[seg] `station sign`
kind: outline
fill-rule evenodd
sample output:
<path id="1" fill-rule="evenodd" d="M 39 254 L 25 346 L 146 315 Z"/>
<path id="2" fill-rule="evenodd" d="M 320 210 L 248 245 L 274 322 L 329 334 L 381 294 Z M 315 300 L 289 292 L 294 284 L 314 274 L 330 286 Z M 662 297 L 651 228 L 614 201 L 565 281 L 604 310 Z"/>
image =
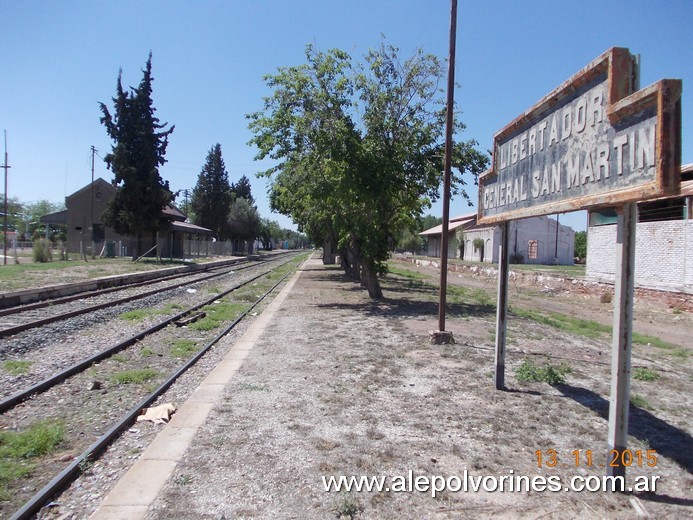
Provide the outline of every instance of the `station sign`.
<path id="1" fill-rule="evenodd" d="M 478 223 L 487 224 L 528 217 L 625 203 L 678 194 L 680 182 L 681 140 L 681 80 L 662 80 L 642 90 L 637 90 L 638 65 L 636 58 L 625 48 L 611 48 L 497 133 L 494 137 L 492 168 L 479 177 Z"/>

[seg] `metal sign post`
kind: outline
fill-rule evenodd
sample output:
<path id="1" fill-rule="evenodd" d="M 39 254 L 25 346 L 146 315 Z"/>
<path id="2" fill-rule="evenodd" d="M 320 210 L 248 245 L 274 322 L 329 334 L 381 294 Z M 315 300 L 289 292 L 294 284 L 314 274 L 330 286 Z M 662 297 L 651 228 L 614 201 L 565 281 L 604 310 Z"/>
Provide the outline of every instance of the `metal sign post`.
<path id="1" fill-rule="evenodd" d="M 496 338 L 495 349 L 495 388 L 502 391 L 505 387 L 504 381 L 505 367 L 505 356 L 507 321 L 508 282 L 509 266 L 509 226 L 506 221 L 500 225 L 501 231 L 501 241 L 499 255 L 498 290 L 497 297 Z"/>
<path id="2" fill-rule="evenodd" d="M 633 310 L 637 208 L 636 203 L 629 203 L 620 208 L 618 212 L 616 250 L 616 267 L 612 347 L 611 386 L 608 432 L 608 442 L 609 452 L 606 463 L 608 475 L 625 477 L 626 469 L 623 456 L 627 446 L 632 344 L 632 330 Z M 622 481 L 619 491 L 624 491 L 624 482 Z"/>

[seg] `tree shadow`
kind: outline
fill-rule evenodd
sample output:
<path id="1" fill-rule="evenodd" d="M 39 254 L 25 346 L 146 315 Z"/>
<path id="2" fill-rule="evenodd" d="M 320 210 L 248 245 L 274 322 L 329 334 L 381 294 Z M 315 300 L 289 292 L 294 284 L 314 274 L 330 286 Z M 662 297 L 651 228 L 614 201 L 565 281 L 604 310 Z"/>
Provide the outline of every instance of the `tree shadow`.
<path id="1" fill-rule="evenodd" d="M 650 412 L 631 403 L 629 409 L 629 434 L 645 442 L 658 453 L 674 461 L 689 473 L 693 473 L 693 439 L 687 432 L 659 418 Z M 609 409 L 609 401 L 592 391 L 581 387 L 577 387 L 565 384 L 555 384 L 554 387 L 567 397 L 592 410 L 608 421 Z"/>
<path id="2" fill-rule="evenodd" d="M 380 278 L 381 287 L 384 294 L 384 298 L 356 303 L 338 302 L 319 304 L 320 308 L 339 309 L 361 313 L 372 316 L 407 317 L 435 317 L 438 313 L 438 288 L 419 280 L 389 276 Z M 484 316 L 496 314 L 496 306 L 488 303 L 464 302 L 451 302 L 449 296 L 446 305 L 446 313 L 450 316 Z M 350 278 L 340 271 L 333 269 L 328 269 L 319 274 L 311 273 L 311 279 L 317 281 L 347 283 L 353 284 L 344 289 L 350 291 L 361 291 L 365 293 L 365 289 L 356 281 Z"/>

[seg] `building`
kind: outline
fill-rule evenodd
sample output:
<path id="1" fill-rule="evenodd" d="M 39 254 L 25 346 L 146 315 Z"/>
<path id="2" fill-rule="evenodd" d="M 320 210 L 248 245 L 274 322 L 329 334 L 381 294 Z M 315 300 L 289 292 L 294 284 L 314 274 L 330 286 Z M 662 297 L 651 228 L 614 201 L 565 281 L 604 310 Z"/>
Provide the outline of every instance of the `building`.
<path id="1" fill-rule="evenodd" d="M 116 193 L 116 188 L 110 183 L 101 177 L 65 198 L 66 210 L 41 217 L 41 223 L 66 225 L 67 231 L 67 252 L 79 253 L 92 247 L 92 240 L 96 256 L 108 250 L 107 244 L 111 244 L 117 256 L 128 256 L 134 251 L 135 237 L 118 235 L 114 230 L 102 224 L 102 214 Z M 207 241 L 211 236 L 212 231 L 186 222 L 187 216 L 171 203 L 161 212 L 168 222 L 167 228 L 159 233 L 159 256 L 179 258 L 185 256 L 185 240 Z M 157 237 L 142 237 L 142 253 L 152 248 L 155 244 Z"/>
<path id="2" fill-rule="evenodd" d="M 574 233 L 573 229 L 545 216 L 522 219 L 507 222 L 509 232 L 510 260 L 514 263 L 572 265 L 574 261 Z M 470 261 L 498 263 L 500 238 L 501 233 L 499 225 L 477 226 L 477 214 L 469 214 L 452 218 L 449 223 L 448 232 L 448 258 L 458 258 Z M 441 257 L 442 224 L 419 234 L 428 239 L 428 256 Z"/>
<path id="3" fill-rule="evenodd" d="M 645 202 L 638 203 L 638 221 L 636 225 L 635 286 L 693 293 L 693 163 L 681 167 L 681 187 L 679 195 Z M 613 282 L 615 278 L 616 212 L 611 208 L 590 211 L 588 231 L 586 278 L 593 281 Z"/>

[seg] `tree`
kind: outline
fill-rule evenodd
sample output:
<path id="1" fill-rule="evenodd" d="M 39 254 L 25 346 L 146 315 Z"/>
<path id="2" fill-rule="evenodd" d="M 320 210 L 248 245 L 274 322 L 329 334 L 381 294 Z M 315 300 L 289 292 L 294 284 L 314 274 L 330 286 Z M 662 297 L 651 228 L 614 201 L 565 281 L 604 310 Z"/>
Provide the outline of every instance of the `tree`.
<path id="1" fill-rule="evenodd" d="M 249 115 L 251 129 L 256 136 L 250 141 L 259 148 L 258 159 L 273 158 L 279 164 L 262 173 L 272 179 L 270 201 L 273 209 L 290 216 L 314 243 L 322 244 L 327 254 L 328 244 L 337 244 L 345 271 L 359 278 L 373 299 L 383 296 L 376 276 L 385 272 L 391 244 L 406 229 L 413 229 L 423 210 L 439 197 L 444 155 L 444 112 L 441 108 L 444 97 L 439 85 L 445 71 L 438 59 L 420 51 L 403 63 L 399 61 L 396 48 L 382 44 L 380 48 L 368 53 L 363 64 L 354 64 L 347 53 L 337 50 L 323 53 L 308 45 L 305 64 L 297 67 L 282 67 L 276 75 L 267 76 L 266 81 L 275 93 L 265 99 L 263 110 Z M 453 148 L 453 163 L 460 173 L 453 175 L 456 192 L 466 196 L 461 175 L 465 170 L 477 177 L 485 168 L 489 158 L 474 149 L 475 141 L 457 142 Z"/>
<path id="2" fill-rule="evenodd" d="M 277 221 L 266 219 L 261 219 L 261 223 L 259 236 L 263 243 L 264 250 L 269 250 L 273 249 L 273 245 L 277 245 L 281 241 L 284 236 L 284 232 Z"/>
<path id="3" fill-rule="evenodd" d="M 191 202 L 192 211 L 194 216 L 193 223 L 210 229 L 218 240 L 229 238 L 228 213 L 233 197 L 229 183 L 228 176 L 222 156 L 221 146 L 218 142 L 209 151 L 204 165 L 198 177 L 197 183 L 193 190 Z"/>
<path id="4" fill-rule="evenodd" d="M 122 69 L 118 75 L 116 96 L 112 99 L 114 106 L 113 116 L 104 103 L 100 103 L 102 114 L 100 121 L 104 125 L 109 136 L 114 142 L 111 153 L 106 155 L 105 162 L 115 175 L 114 184 L 117 188 L 116 194 L 103 214 L 103 222 L 120 234 L 136 236 L 137 241 L 133 261 L 141 251 L 141 239 L 144 234 L 152 234 L 162 227 L 164 220 L 162 210 L 174 199 L 168 181 L 163 181 L 159 174 L 159 167 L 164 164 L 169 135 L 174 131 L 174 125 L 167 129 L 168 122 L 161 124 L 155 114 L 152 98 L 151 52 L 139 86 L 127 92 L 122 89 Z"/>
<path id="5" fill-rule="evenodd" d="M 574 256 L 583 260 L 583 262 L 586 257 L 587 253 L 587 231 L 580 231 L 575 233 L 574 240 Z"/>
<path id="6" fill-rule="evenodd" d="M 231 190 L 234 194 L 236 198 L 244 198 L 249 201 L 251 205 L 255 203 L 251 193 L 251 187 L 249 179 L 244 175 L 238 181 L 232 185 Z"/>
<path id="7" fill-rule="evenodd" d="M 257 210 L 249 201 L 243 198 L 237 198 L 231 204 L 229 210 L 228 221 L 230 232 L 230 236 L 237 241 L 252 241 L 260 235 L 261 227 L 261 220 Z"/>

